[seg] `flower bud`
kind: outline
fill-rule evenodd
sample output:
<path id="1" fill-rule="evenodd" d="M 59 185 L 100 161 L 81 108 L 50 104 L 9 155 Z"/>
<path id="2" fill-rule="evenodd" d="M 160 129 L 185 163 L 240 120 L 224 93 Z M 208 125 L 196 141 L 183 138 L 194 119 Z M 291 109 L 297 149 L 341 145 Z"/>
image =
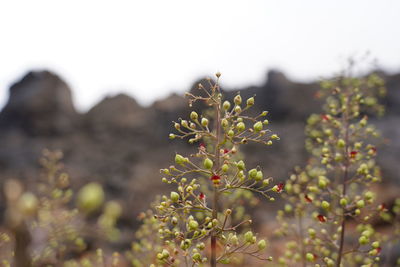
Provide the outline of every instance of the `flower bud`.
<path id="1" fill-rule="evenodd" d="M 261 131 L 263 129 L 263 125 L 262 122 L 259 121 L 257 122 L 253 125 L 254 130 L 257 132 Z"/>
<path id="2" fill-rule="evenodd" d="M 309 228 L 308 231 L 309 234 L 311 238 L 315 238 L 316 236 L 316 232 L 313 228 Z"/>
<path id="3" fill-rule="evenodd" d="M 237 246 L 239 243 L 239 241 L 237 235 L 233 235 L 231 238 L 231 241 L 233 245 Z"/>
<path id="4" fill-rule="evenodd" d="M 271 139 L 274 140 L 279 140 L 279 139 L 278 135 L 274 134 L 272 136 L 271 134 Z"/>
<path id="5" fill-rule="evenodd" d="M 199 225 L 197 221 L 193 220 L 190 220 L 188 224 L 188 229 L 191 231 L 197 230 Z"/>
<path id="6" fill-rule="evenodd" d="M 253 106 L 255 101 L 254 97 L 252 97 L 246 100 L 248 101 L 246 102 L 247 106 Z"/>
<path id="7" fill-rule="evenodd" d="M 262 171 L 257 171 L 257 173 L 255 179 L 257 181 L 261 181 L 263 177 L 263 175 Z"/>
<path id="8" fill-rule="evenodd" d="M 241 113 L 242 110 L 240 106 L 235 106 L 235 107 L 234 109 L 235 113 L 239 114 L 237 113 Z"/>
<path id="9" fill-rule="evenodd" d="M 236 165 L 239 170 L 244 170 L 245 168 L 245 164 L 241 159 Z"/>
<path id="10" fill-rule="evenodd" d="M 357 208 L 361 209 L 361 208 L 365 207 L 365 201 L 364 200 L 360 200 L 356 202 L 356 204 Z"/>
<path id="11" fill-rule="evenodd" d="M 225 110 L 229 110 L 231 106 L 230 102 L 228 101 L 224 101 L 223 104 L 223 109 Z"/>
<path id="12" fill-rule="evenodd" d="M 248 172 L 250 178 L 255 179 L 255 178 L 257 175 L 257 169 L 254 168 L 252 169 Z"/>
<path id="13" fill-rule="evenodd" d="M 209 123 L 209 122 L 207 118 L 202 118 L 201 120 L 201 124 L 203 127 L 207 127 Z"/>
<path id="14" fill-rule="evenodd" d="M 263 239 L 259 241 L 257 245 L 259 250 L 261 250 L 265 249 L 267 245 L 265 240 Z"/>
<path id="15" fill-rule="evenodd" d="M 212 169 L 213 165 L 213 161 L 211 159 L 207 158 L 206 158 L 203 163 L 204 167 L 207 169 Z"/>
<path id="16" fill-rule="evenodd" d="M 169 250 L 163 249 L 161 255 L 162 253 L 162 255 L 164 259 L 169 257 L 170 255 L 168 251 Z"/>
<path id="17" fill-rule="evenodd" d="M 240 95 L 239 94 L 234 97 L 234 102 L 236 105 L 240 105 L 242 103 L 242 99 Z"/>
<path id="18" fill-rule="evenodd" d="M 179 154 L 176 154 L 175 159 L 176 164 L 183 165 L 184 165 L 184 164 L 186 161 L 184 157 Z"/>
<path id="19" fill-rule="evenodd" d="M 337 146 L 340 148 L 346 147 L 345 146 L 345 141 L 343 139 L 339 139 L 337 142 Z"/>
<path id="20" fill-rule="evenodd" d="M 201 261 L 201 254 L 197 252 L 198 253 L 194 253 L 192 257 L 193 261 L 197 261 L 195 262 Z"/>
<path id="21" fill-rule="evenodd" d="M 234 131 L 233 130 L 229 130 L 227 134 L 228 134 L 229 137 L 233 137 L 234 135 Z"/>
<path id="22" fill-rule="evenodd" d="M 380 247 L 380 245 L 379 241 L 376 241 L 371 244 L 374 249 L 375 247 L 375 249 L 379 247 Z"/>
<path id="23" fill-rule="evenodd" d="M 361 245 L 365 245 L 369 243 L 369 238 L 366 236 L 361 236 L 359 239 L 360 246 Z"/>
<path id="24" fill-rule="evenodd" d="M 264 125 L 268 125 L 269 124 L 269 120 L 265 119 L 263 122 Z"/>
<path id="25" fill-rule="evenodd" d="M 225 118 L 221 120 L 221 126 L 225 128 L 228 127 L 229 124 L 227 118 L 226 120 Z"/>
<path id="26" fill-rule="evenodd" d="M 25 215 L 31 215 L 35 214 L 38 208 L 39 202 L 37 198 L 33 193 L 27 192 L 25 193 L 23 193 L 18 200 L 18 204 L 17 205 L 20 212 Z"/>
<path id="27" fill-rule="evenodd" d="M 223 172 L 227 172 L 229 168 L 229 165 L 227 164 L 223 164 L 221 168 Z"/>
<path id="28" fill-rule="evenodd" d="M 238 124 L 237 122 L 236 129 L 240 132 L 241 132 L 245 130 L 245 124 L 243 122 L 239 122 Z"/>
<path id="29" fill-rule="evenodd" d="M 177 202 L 179 199 L 179 194 L 176 192 L 173 191 L 170 193 L 170 197 L 173 202 Z"/>
<path id="30" fill-rule="evenodd" d="M 169 139 L 173 140 L 174 139 L 176 138 L 176 135 L 172 133 L 169 134 Z"/>
<path id="31" fill-rule="evenodd" d="M 330 203 L 326 201 L 322 201 L 321 206 L 323 209 L 328 210 L 329 210 L 330 207 Z"/>
<path id="32" fill-rule="evenodd" d="M 313 262 L 315 259 L 314 255 L 311 253 L 307 253 L 306 256 L 306 260 L 310 262 Z"/>
<path id="33" fill-rule="evenodd" d="M 190 115 L 191 120 L 196 121 L 198 118 L 198 114 L 194 111 L 192 111 Z"/>
<path id="34" fill-rule="evenodd" d="M 104 192 L 102 186 L 97 183 L 93 182 L 87 184 L 80 189 L 77 196 L 77 205 L 79 209 L 87 213 L 88 213 L 92 212 L 96 210 L 103 204 L 104 198 Z"/>
<path id="35" fill-rule="evenodd" d="M 340 205 L 344 207 L 346 206 L 348 202 L 346 198 L 342 198 L 341 200 L 340 198 Z"/>
<path id="36" fill-rule="evenodd" d="M 186 128 L 188 128 L 188 122 L 186 120 L 182 120 L 181 123 L 182 126 Z"/>
<path id="37" fill-rule="evenodd" d="M 253 237 L 254 237 L 252 232 L 250 231 L 249 231 L 245 233 L 244 236 L 246 242 L 248 243 L 252 243 L 253 239 Z"/>

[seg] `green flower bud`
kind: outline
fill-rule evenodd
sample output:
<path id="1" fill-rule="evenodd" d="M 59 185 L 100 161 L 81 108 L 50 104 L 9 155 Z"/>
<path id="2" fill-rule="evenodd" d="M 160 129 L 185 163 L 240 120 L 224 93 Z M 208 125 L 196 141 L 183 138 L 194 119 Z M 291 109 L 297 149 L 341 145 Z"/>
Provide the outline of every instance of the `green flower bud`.
<path id="1" fill-rule="evenodd" d="M 236 165 L 239 170 L 244 170 L 245 168 L 245 164 L 241 159 Z"/>
<path id="2" fill-rule="evenodd" d="M 380 242 L 376 241 L 371 244 L 374 249 L 375 247 L 375 249 L 379 247 L 380 247 Z"/>
<path id="3" fill-rule="evenodd" d="M 231 238 L 231 243 L 236 246 L 239 244 L 239 241 L 237 236 L 235 235 L 234 234 Z"/>
<path id="4" fill-rule="evenodd" d="M 327 186 L 327 180 L 324 176 L 320 176 L 318 180 L 318 185 L 321 189 L 325 189 Z"/>
<path id="5" fill-rule="evenodd" d="M 316 232 L 313 228 L 309 228 L 308 231 L 309 234 L 311 238 L 315 238 L 316 236 Z"/>
<path id="6" fill-rule="evenodd" d="M 193 261 L 197 261 L 195 262 L 201 261 L 201 254 L 197 252 L 198 253 L 194 253 L 192 257 Z"/>
<path id="7" fill-rule="evenodd" d="M 169 134 L 169 139 L 173 140 L 174 139 L 176 138 L 176 135 L 172 133 Z"/>
<path id="8" fill-rule="evenodd" d="M 239 122 L 238 124 L 237 122 L 236 129 L 240 132 L 241 132 L 245 130 L 245 124 L 243 122 Z"/>
<path id="9" fill-rule="evenodd" d="M 211 159 L 207 158 L 206 158 L 203 163 L 204 167 L 207 169 L 212 169 L 213 165 L 213 161 Z"/>
<path id="10" fill-rule="evenodd" d="M 274 134 L 272 136 L 271 134 L 271 139 L 274 140 L 279 140 L 279 139 L 278 135 Z"/>
<path id="11" fill-rule="evenodd" d="M 270 182 L 270 179 L 264 179 L 262 183 L 263 183 L 263 186 L 268 186 Z"/>
<path id="12" fill-rule="evenodd" d="M 177 202 L 179 199 L 179 194 L 176 192 L 173 191 L 170 193 L 170 197 L 173 202 Z"/>
<path id="13" fill-rule="evenodd" d="M 255 178 L 257 174 L 257 169 L 253 168 L 255 169 L 251 169 L 248 173 L 250 178 L 255 179 Z"/>
<path id="14" fill-rule="evenodd" d="M 235 136 L 234 135 L 234 131 L 233 130 L 229 130 L 228 132 L 228 136 L 231 137 Z"/>
<path id="15" fill-rule="evenodd" d="M 242 99 L 240 95 L 239 94 L 234 97 L 234 102 L 236 105 L 240 105 L 242 103 Z"/>
<path id="16" fill-rule="evenodd" d="M 252 232 L 250 231 L 249 231 L 245 233 L 244 236 L 246 242 L 248 243 L 252 243 L 253 241 L 253 237 L 254 237 Z"/>
<path id="17" fill-rule="evenodd" d="M 223 118 L 225 119 L 222 119 L 221 124 L 221 126 L 225 128 L 228 127 L 229 124 L 227 119 Z"/>
<path id="18" fill-rule="evenodd" d="M 193 220 L 190 220 L 188 224 L 188 229 L 191 231 L 197 230 L 199 225 L 197 221 Z"/>
<path id="19" fill-rule="evenodd" d="M 365 201 L 364 200 L 360 200 L 356 202 L 356 206 L 361 209 L 361 208 L 365 207 Z"/>
<path id="20" fill-rule="evenodd" d="M 186 120 L 182 120 L 181 123 L 182 126 L 186 128 L 188 128 L 188 122 Z"/>
<path id="21" fill-rule="evenodd" d="M 264 125 L 268 125 L 269 124 L 269 120 L 264 120 L 263 123 Z"/>
<path id="22" fill-rule="evenodd" d="M 79 209 L 87 213 L 90 213 L 96 210 L 103 204 L 104 200 L 104 192 L 102 186 L 97 183 L 93 182 L 87 184 L 80 189 L 77 196 L 77 205 Z"/>
<path id="23" fill-rule="evenodd" d="M 366 191 L 368 192 L 365 192 L 364 196 L 366 200 L 370 200 L 374 198 L 374 193 L 370 191 Z"/>
<path id="24" fill-rule="evenodd" d="M 369 243 L 369 238 L 365 236 L 361 236 L 359 239 L 359 244 L 361 245 L 365 245 Z"/>
<path id="25" fill-rule="evenodd" d="M 194 111 L 192 111 L 190 115 L 191 120 L 196 121 L 198 118 L 198 114 Z"/>
<path id="26" fill-rule="evenodd" d="M 161 255 L 162 253 L 162 256 L 164 259 L 169 257 L 170 255 L 168 251 L 169 250 L 163 249 Z"/>
<path id="27" fill-rule="evenodd" d="M 263 175 L 262 171 L 257 171 L 257 174 L 255 178 L 256 181 L 261 181 L 263 177 Z"/>
<path id="28" fill-rule="evenodd" d="M 361 214 L 361 210 L 360 209 L 356 209 L 355 211 L 355 215 L 360 215 Z"/>
<path id="29" fill-rule="evenodd" d="M 201 125 L 205 127 L 207 127 L 209 123 L 208 119 L 204 118 L 202 118 L 201 121 Z"/>
<path id="30" fill-rule="evenodd" d="M 265 239 L 264 241 L 263 239 L 259 241 L 257 245 L 259 250 L 261 250 L 265 249 L 267 245 Z"/>
<path id="31" fill-rule="evenodd" d="M 227 172 L 229 168 L 229 165 L 227 164 L 223 164 L 221 168 L 223 172 Z"/>
<path id="32" fill-rule="evenodd" d="M 314 255 L 311 253 L 307 253 L 306 256 L 306 260 L 310 262 L 313 262 L 315 259 Z"/>
<path id="33" fill-rule="evenodd" d="M 184 157 L 179 154 L 176 154 L 175 158 L 175 162 L 180 165 L 184 165 L 184 164 L 186 161 Z"/>
<path id="34" fill-rule="evenodd" d="M 321 206 L 323 209 L 328 210 L 329 210 L 330 207 L 330 203 L 326 201 L 322 201 Z"/>
<path id="35" fill-rule="evenodd" d="M 197 245 L 196 247 L 201 250 L 204 250 L 205 248 L 205 244 L 202 242 L 198 244 Z"/>
<path id="36" fill-rule="evenodd" d="M 240 113 L 242 110 L 240 106 L 235 106 L 234 110 L 236 114 L 237 113 Z"/>
<path id="37" fill-rule="evenodd" d="M 263 125 L 262 122 L 259 121 L 257 122 L 253 125 L 254 130 L 257 132 L 261 131 L 263 129 Z"/>
<path id="38" fill-rule="evenodd" d="M 346 147 L 345 146 L 345 141 L 343 139 L 339 139 L 337 142 L 337 146 L 340 148 Z"/>
<path id="39" fill-rule="evenodd" d="M 340 205 L 344 207 L 348 204 L 348 202 L 346 198 L 342 198 L 341 200 L 340 198 Z"/>
<path id="40" fill-rule="evenodd" d="M 231 106 L 230 102 L 228 101 L 224 101 L 223 105 L 223 109 L 225 110 L 229 110 Z"/>
<path id="41" fill-rule="evenodd" d="M 254 97 L 252 97 L 246 100 L 248 101 L 246 102 L 247 106 L 253 106 L 255 101 Z"/>
<path id="42" fill-rule="evenodd" d="M 285 212 L 289 213 L 292 212 L 293 208 L 290 204 L 285 204 L 284 208 Z"/>

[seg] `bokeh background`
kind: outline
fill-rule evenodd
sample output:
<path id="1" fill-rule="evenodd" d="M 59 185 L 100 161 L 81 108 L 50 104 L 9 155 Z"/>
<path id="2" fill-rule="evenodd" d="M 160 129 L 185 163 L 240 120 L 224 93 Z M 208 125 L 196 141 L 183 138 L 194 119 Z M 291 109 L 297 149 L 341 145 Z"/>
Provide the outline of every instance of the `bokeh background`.
<path id="1" fill-rule="evenodd" d="M 321 103 L 314 96 L 321 78 L 330 77 L 345 68 L 350 57 L 360 62 L 355 72 L 360 76 L 376 70 L 387 82 L 388 96 L 383 100 L 388 110 L 383 118 L 373 120 L 386 139 L 377 156 L 384 173 L 383 195 L 389 201 L 398 195 L 400 164 L 400 18 L 400 2 L 394 0 L 284 1 L 119 1 L 18 1 L 0 2 L 0 185 L 8 178 L 19 178 L 27 189 L 35 187 L 40 173 L 39 159 L 44 148 L 63 150 L 66 169 L 70 174 L 75 190 L 91 180 L 103 183 L 108 199 L 117 199 L 123 204 L 124 212 L 121 223 L 123 227 L 136 227 L 135 217 L 150 204 L 156 194 L 167 191 L 160 181 L 159 169 L 169 166 L 177 150 L 183 154 L 192 152 L 194 148 L 181 141 L 169 141 L 168 136 L 172 129 L 172 121 L 186 116 L 190 110 L 183 95 L 185 91 L 195 90 L 197 84 L 217 71 L 222 73 L 222 86 L 229 97 L 240 91 L 243 97 L 257 95 L 255 110 L 269 110 L 272 129 L 281 136 L 281 141 L 268 149 L 250 146 L 243 151 L 251 163 L 260 163 L 268 173 L 279 181 L 285 180 L 294 166 L 304 164 L 307 157 L 304 147 L 304 128 L 306 119 L 311 113 L 320 111 Z M 274 214 L 260 210 L 257 215 L 266 218 L 274 218 Z"/>

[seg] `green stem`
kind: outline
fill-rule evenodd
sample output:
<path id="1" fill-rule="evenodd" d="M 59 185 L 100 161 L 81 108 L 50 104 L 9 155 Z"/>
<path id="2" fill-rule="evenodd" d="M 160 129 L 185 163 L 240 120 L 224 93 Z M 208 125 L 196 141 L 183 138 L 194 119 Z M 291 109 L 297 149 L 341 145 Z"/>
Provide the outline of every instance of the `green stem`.
<path id="1" fill-rule="evenodd" d="M 216 173 L 220 169 L 221 165 L 220 160 L 220 136 L 221 128 L 220 103 L 221 101 L 218 95 L 219 93 L 218 82 L 216 88 L 216 92 L 215 92 L 217 99 L 215 106 L 216 117 L 215 124 L 216 134 L 215 157 L 216 162 L 215 167 Z M 211 254 L 210 267 L 217 267 L 217 257 L 216 253 L 217 247 L 217 231 L 218 230 L 214 229 L 211 234 Z M 218 187 L 214 184 L 213 197 L 213 207 L 212 216 L 213 220 L 218 218 L 218 202 L 219 192 Z"/>

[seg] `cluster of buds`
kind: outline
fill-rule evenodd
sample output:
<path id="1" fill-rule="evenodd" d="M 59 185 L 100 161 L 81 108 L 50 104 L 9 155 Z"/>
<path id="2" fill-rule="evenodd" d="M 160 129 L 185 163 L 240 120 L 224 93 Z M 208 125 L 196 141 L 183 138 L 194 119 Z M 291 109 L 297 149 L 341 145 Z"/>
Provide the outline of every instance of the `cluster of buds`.
<path id="1" fill-rule="evenodd" d="M 273 201 L 272 195 L 283 192 L 283 184 L 274 185 L 272 177 L 265 176 L 262 169 L 258 166 L 247 168 L 245 162 L 238 158 L 238 150 L 241 145 L 251 142 L 267 145 L 271 145 L 280 138 L 267 128 L 269 121 L 266 117 L 269 112 L 265 111 L 254 117 L 247 115 L 247 110 L 255 105 L 255 98 L 251 97 L 245 100 L 238 94 L 234 97 L 233 101 L 223 100 L 219 84 L 219 72 L 216 84 L 209 79 L 208 90 L 200 83 L 199 88 L 205 96 L 198 96 L 188 93 L 190 107 L 195 101 L 201 101 L 213 108 L 206 116 L 192 110 L 188 119 L 181 119 L 177 122 L 173 122 L 176 132 L 169 135 L 170 139 L 187 138 L 190 144 L 198 143 L 197 151 L 189 156 L 175 154 L 175 164 L 161 170 L 163 182 L 176 186 L 176 190 L 170 192 L 169 196 L 162 196 L 159 202 L 155 207 L 155 217 L 158 221 L 158 236 L 165 242 L 159 249 L 155 258 L 156 262 L 178 266 L 178 262 L 188 262 L 192 265 L 200 265 L 209 261 L 213 267 L 217 262 L 228 263 L 233 259 L 237 260 L 236 255 L 249 255 L 262 260 L 271 260 L 270 256 L 265 256 L 263 252 L 267 245 L 266 241 L 262 239 L 257 241 L 256 235 L 250 231 L 240 234 L 239 230 L 248 228 L 252 220 L 244 213 L 242 205 L 237 205 L 236 200 L 241 199 L 253 199 L 253 193 Z"/>
<path id="2" fill-rule="evenodd" d="M 284 196 L 287 200 L 284 210 L 278 212 L 278 220 L 282 222 L 282 228 L 278 230 L 278 234 L 295 234 L 297 242 L 302 245 L 293 247 L 293 252 L 297 257 L 282 257 L 280 260 L 286 263 L 302 263 L 305 267 L 307 261 L 324 266 L 351 266 L 359 264 L 371 264 L 380 260 L 379 256 L 380 248 L 377 244 L 377 234 L 371 230 L 365 230 L 359 238 L 359 244 L 350 250 L 346 244 L 351 233 L 346 229 L 347 221 L 351 218 L 363 226 L 368 225 L 378 213 L 376 211 L 375 194 L 369 190 L 372 184 L 381 181 L 380 170 L 376 163 L 377 148 L 373 141 L 379 134 L 375 128 L 369 124 L 369 117 L 383 112 L 383 107 L 377 102 L 377 97 L 383 95 L 385 91 L 383 81 L 374 75 L 362 79 L 341 77 L 322 83 L 322 93 L 318 94 L 325 97 L 324 113 L 320 114 L 312 114 L 307 121 L 306 132 L 307 136 L 306 147 L 311 156 L 305 168 L 296 167 L 294 172 L 286 183 Z M 297 224 L 290 224 L 285 221 L 291 218 L 296 219 Z M 356 262 L 357 255 L 363 256 L 361 262 Z M 311 214 L 311 221 L 307 214 Z"/>

